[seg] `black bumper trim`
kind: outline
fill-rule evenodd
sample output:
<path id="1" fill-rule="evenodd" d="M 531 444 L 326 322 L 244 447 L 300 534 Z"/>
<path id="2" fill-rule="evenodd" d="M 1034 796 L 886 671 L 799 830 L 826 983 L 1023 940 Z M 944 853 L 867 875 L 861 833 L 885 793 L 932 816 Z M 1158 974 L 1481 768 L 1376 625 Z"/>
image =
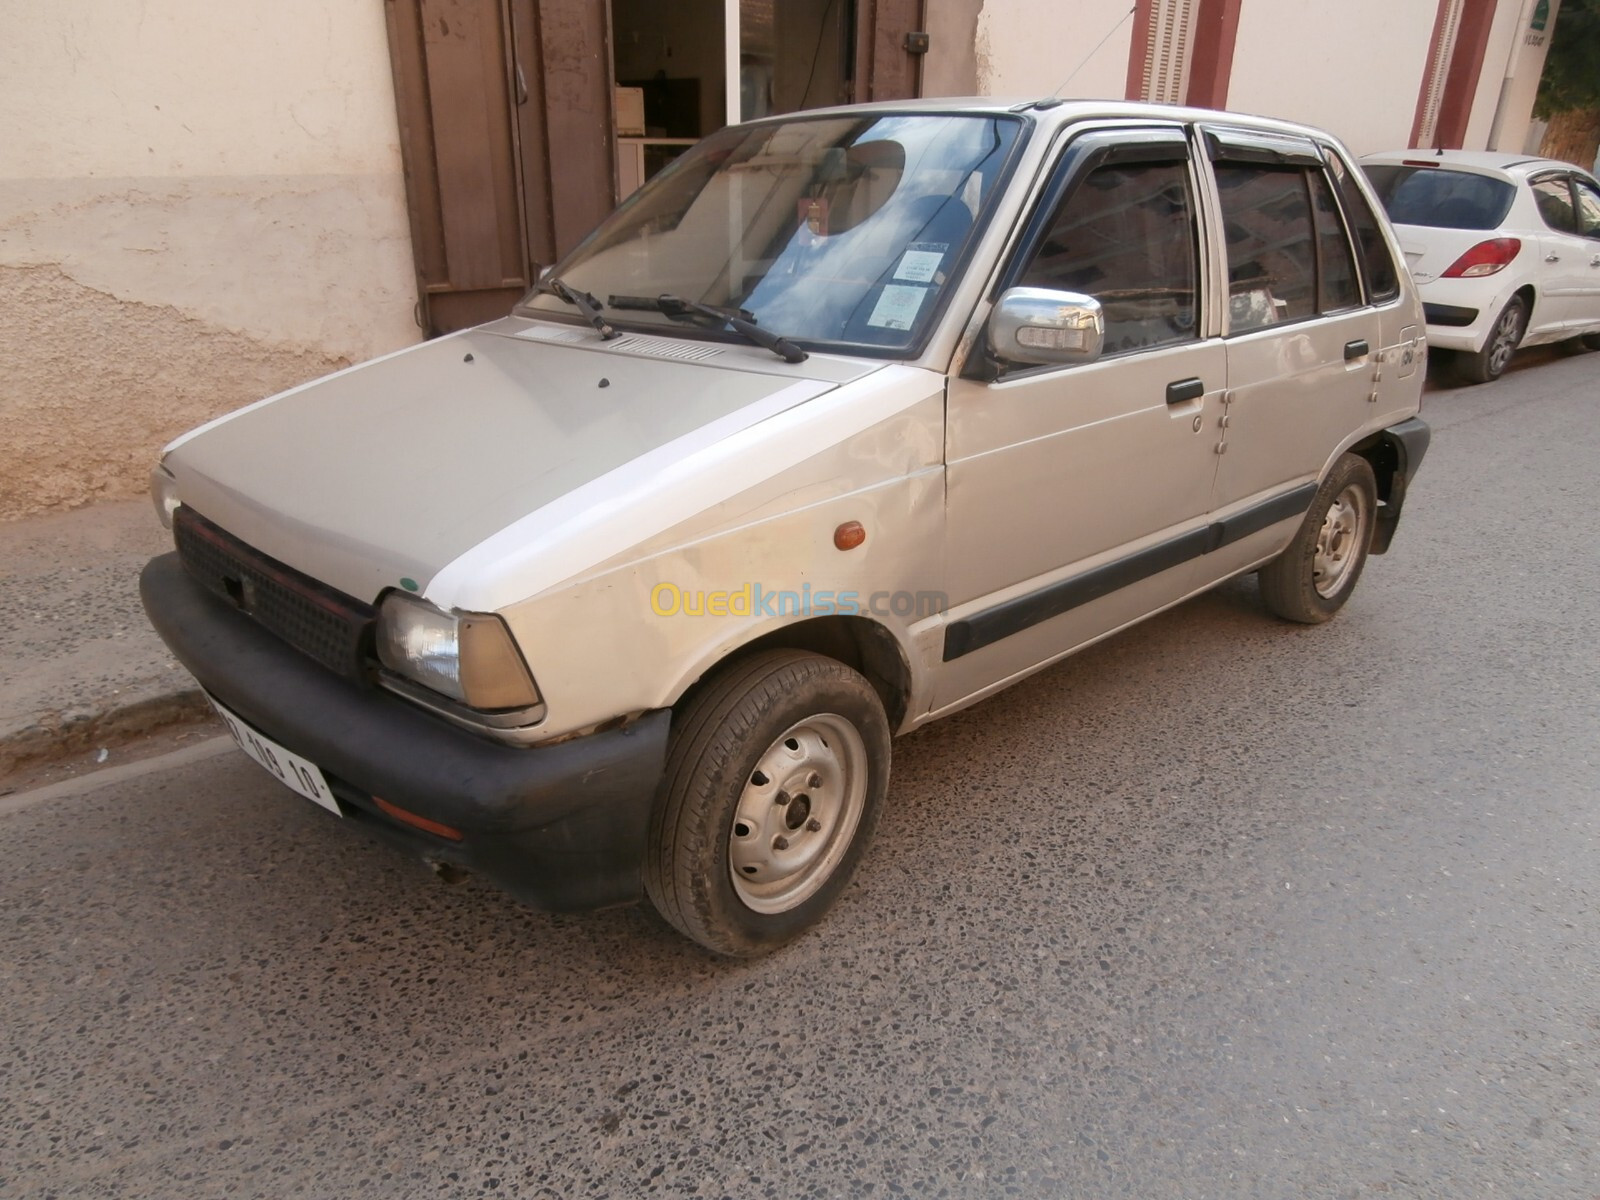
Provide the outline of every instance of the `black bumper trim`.
<path id="1" fill-rule="evenodd" d="M 1414 417 L 1382 431 L 1381 440 L 1392 459 L 1392 471 L 1387 495 L 1378 510 L 1370 552 L 1382 555 L 1389 549 L 1399 521 L 1409 484 L 1414 479 L 1431 441 L 1431 428 L 1419 418 Z"/>
<path id="2" fill-rule="evenodd" d="M 1319 486 L 1307 482 L 1212 523 L 1187 532 L 1134 553 L 952 622 L 946 629 L 943 658 L 947 663 L 1102 597 L 1290 519 L 1304 516 Z"/>
<path id="3" fill-rule="evenodd" d="M 141 597 L 153 626 L 179 660 L 209 693 L 268 737 L 317 764 L 343 784 L 341 803 L 360 803 L 367 824 L 424 852 L 474 869 L 530 904 L 552 910 L 588 909 L 635 901 L 642 895 L 641 866 L 652 805 L 664 762 L 670 712 L 653 711 L 628 726 L 547 747 L 517 748 L 488 741 L 439 719 L 388 693 L 339 677 L 275 638 L 195 582 L 172 553 L 151 560 L 140 577 Z M 398 825 L 369 802 L 372 795 L 462 832 L 462 842 L 449 844 Z"/>
<path id="4" fill-rule="evenodd" d="M 1469 326 L 1478 318 L 1480 310 L 1474 308 L 1428 303 L 1423 304 L 1425 324 L 1443 327 L 1462 327 Z"/>

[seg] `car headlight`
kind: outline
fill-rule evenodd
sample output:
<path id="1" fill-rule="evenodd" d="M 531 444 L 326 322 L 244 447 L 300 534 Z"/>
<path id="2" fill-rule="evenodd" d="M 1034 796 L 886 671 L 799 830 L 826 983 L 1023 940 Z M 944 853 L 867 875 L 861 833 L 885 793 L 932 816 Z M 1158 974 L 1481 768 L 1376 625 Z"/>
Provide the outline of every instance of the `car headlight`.
<path id="1" fill-rule="evenodd" d="M 173 525 L 173 515 L 180 503 L 177 491 L 176 480 L 163 464 L 158 463 L 150 472 L 150 493 L 157 514 L 164 528 L 171 530 Z"/>
<path id="2" fill-rule="evenodd" d="M 533 707 L 541 702 L 536 685 L 504 622 L 494 614 L 451 614 L 404 593 L 390 592 L 381 605 L 377 631 L 377 649 L 380 662 L 393 673 L 472 708 L 490 711 Z"/>

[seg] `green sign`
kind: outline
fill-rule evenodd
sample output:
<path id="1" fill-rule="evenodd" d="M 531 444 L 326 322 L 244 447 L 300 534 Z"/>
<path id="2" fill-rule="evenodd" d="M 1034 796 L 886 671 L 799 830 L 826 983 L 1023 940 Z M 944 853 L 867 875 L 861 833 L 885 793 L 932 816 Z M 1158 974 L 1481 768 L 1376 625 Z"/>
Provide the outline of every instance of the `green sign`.
<path id="1" fill-rule="evenodd" d="M 1543 31 L 1547 28 L 1550 10 L 1550 0 L 1538 0 L 1531 20 L 1530 27 L 1533 31 Z"/>

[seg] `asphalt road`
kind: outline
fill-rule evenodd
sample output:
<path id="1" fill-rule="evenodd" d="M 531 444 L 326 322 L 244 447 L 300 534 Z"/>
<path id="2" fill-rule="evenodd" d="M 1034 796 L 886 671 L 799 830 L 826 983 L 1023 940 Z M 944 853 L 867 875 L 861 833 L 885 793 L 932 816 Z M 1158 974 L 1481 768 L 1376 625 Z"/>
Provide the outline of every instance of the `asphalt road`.
<path id="1" fill-rule="evenodd" d="M 1251 582 L 1231 584 L 899 743 L 888 812 L 860 879 L 822 930 L 768 960 L 742 966 L 709 959 L 642 909 L 552 919 L 472 882 L 452 888 L 279 788 L 238 753 L 189 752 L 50 794 L 0 800 L 0 1195 L 154 1197 L 522 1196 L 1529 1197 L 1600 1195 L 1600 650 L 1600 550 L 1594 489 L 1600 453 L 1600 358 L 1535 355 L 1498 385 L 1430 394 L 1435 441 L 1390 555 L 1372 562 L 1349 608 L 1326 628 L 1292 628 L 1262 615 Z"/>

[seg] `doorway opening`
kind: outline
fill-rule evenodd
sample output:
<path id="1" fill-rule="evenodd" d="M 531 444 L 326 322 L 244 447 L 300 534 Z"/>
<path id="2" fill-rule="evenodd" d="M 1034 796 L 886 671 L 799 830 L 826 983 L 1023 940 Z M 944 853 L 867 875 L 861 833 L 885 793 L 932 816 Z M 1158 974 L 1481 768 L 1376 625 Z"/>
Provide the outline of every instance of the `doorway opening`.
<path id="1" fill-rule="evenodd" d="M 675 0 L 670 6 L 655 0 L 611 0 L 618 200 L 628 195 L 699 139 L 729 124 L 769 115 L 850 102 L 853 97 L 855 0 Z"/>

